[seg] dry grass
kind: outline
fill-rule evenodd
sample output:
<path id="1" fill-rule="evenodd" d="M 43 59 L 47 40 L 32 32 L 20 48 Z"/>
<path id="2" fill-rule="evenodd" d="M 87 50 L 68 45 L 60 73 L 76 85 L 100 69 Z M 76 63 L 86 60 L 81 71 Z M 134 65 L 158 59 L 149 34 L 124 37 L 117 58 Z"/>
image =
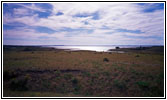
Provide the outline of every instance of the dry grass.
<path id="1" fill-rule="evenodd" d="M 56 51 L 52 50 L 50 51 L 5 51 L 3 55 L 3 70 L 7 72 L 7 78 L 9 79 L 4 79 L 4 96 L 20 96 L 20 93 L 28 92 L 31 95 L 24 95 L 26 96 L 52 96 L 51 93 L 61 94 L 61 96 L 69 96 L 65 94 L 72 94 L 72 96 L 116 96 L 120 97 L 121 96 L 128 96 L 132 97 L 137 96 L 163 96 L 164 87 L 164 56 L 160 54 L 153 54 L 133 53 L 135 52 L 129 53 L 103 53 L 84 51 L 73 52 L 61 51 Z M 20 80 L 24 80 L 25 78 L 28 79 L 26 86 L 28 89 L 23 92 L 17 89 L 14 91 L 10 90 L 10 84 L 14 81 Z M 103 61 L 104 58 L 106 58 L 110 61 L 107 62 Z M 9 76 L 16 75 L 16 77 L 11 77 Z M 47 94 L 43 94 L 44 91 Z M 58 95 L 52 95 L 55 96 L 60 96 Z M 4 78 L 6 75 L 4 73 Z M 40 95 L 37 93 L 41 93 Z"/>

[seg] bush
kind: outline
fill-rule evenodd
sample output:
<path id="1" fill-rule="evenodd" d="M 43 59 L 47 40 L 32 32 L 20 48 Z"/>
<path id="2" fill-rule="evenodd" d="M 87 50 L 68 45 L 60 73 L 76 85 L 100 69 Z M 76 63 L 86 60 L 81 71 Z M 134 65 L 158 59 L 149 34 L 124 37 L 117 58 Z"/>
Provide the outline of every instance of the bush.
<path id="1" fill-rule="evenodd" d="M 134 56 L 137 57 L 141 57 L 138 55 Z"/>
<path id="2" fill-rule="evenodd" d="M 90 77 L 92 75 L 88 72 L 86 71 L 82 74 L 84 74 L 84 76 Z"/>
<path id="3" fill-rule="evenodd" d="M 119 49 L 119 47 L 115 47 L 115 49 Z"/>
<path id="4" fill-rule="evenodd" d="M 136 83 L 138 84 L 137 85 L 141 88 L 144 89 L 148 89 L 149 87 L 149 83 L 148 82 L 140 81 Z"/>
<path id="5" fill-rule="evenodd" d="M 109 62 L 108 58 L 104 58 L 103 61 L 105 62 Z"/>
<path id="6" fill-rule="evenodd" d="M 32 51 L 32 49 L 28 48 L 26 48 L 22 51 Z"/>
<path id="7" fill-rule="evenodd" d="M 66 74 L 64 74 L 64 78 L 67 80 L 71 79 L 73 77 L 72 74 L 68 73 Z"/>
<path id="8" fill-rule="evenodd" d="M 9 80 L 18 76 L 18 74 L 13 71 L 5 70 L 3 74 L 3 80 Z"/>
<path id="9" fill-rule="evenodd" d="M 102 74 L 105 76 L 110 76 L 110 73 L 108 71 L 104 71 Z"/>
<path id="10" fill-rule="evenodd" d="M 115 86 L 121 90 L 125 90 L 127 87 L 126 88 L 126 83 L 124 81 L 114 80 L 114 86 Z"/>
<path id="11" fill-rule="evenodd" d="M 81 85 L 76 85 L 74 88 L 75 91 L 79 91 L 81 89 Z"/>
<path id="12" fill-rule="evenodd" d="M 28 90 L 27 85 L 27 83 L 28 79 L 26 78 L 16 79 L 16 78 L 12 80 L 10 84 L 10 89 L 13 90 L 23 91 Z"/>
<path id="13" fill-rule="evenodd" d="M 75 78 L 73 78 L 72 81 L 73 85 L 74 85 L 78 84 L 78 80 Z"/>
<path id="14" fill-rule="evenodd" d="M 59 70 L 57 70 L 54 72 L 55 76 L 59 77 L 61 73 Z"/>
<path id="15" fill-rule="evenodd" d="M 4 71 L 3 75 L 3 79 L 6 80 L 13 78 L 12 77 L 10 73 L 8 72 L 10 71 Z"/>

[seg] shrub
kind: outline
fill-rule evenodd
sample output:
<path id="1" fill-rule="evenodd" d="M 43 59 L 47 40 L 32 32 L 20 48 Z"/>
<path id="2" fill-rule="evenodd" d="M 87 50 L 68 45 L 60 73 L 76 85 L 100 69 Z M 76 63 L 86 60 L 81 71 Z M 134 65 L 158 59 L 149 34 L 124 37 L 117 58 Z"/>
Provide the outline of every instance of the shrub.
<path id="1" fill-rule="evenodd" d="M 10 89 L 13 90 L 23 91 L 28 90 L 27 85 L 28 78 L 27 80 L 27 78 L 23 78 L 19 79 L 14 78 L 11 82 L 10 85 Z"/>
<path id="2" fill-rule="evenodd" d="M 61 73 L 59 70 L 57 70 L 53 73 L 58 77 L 59 77 Z"/>
<path id="3" fill-rule="evenodd" d="M 13 71 L 5 70 L 3 74 L 3 80 L 9 80 L 18 76 L 18 74 Z"/>
<path id="4" fill-rule="evenodd" d="M 10 73 L 8 72 L 10 71 L 4 71 L 3 75 L 3 79 L 6 80 L 10 79 L 11 77 Z"/>
<path id="5" fill-rule="evenodd" d="M 61 93 L 65 93 L 66 92 L 66 88 L 64 83 L 63 83 L 58 86 L 56 86 L 56 91 Z"/>
<path id="6" fill-rule="evenodd" d="M 26 48 L 22 51 L 32 51 L 32 49 L 28 48 Z"/>
<path id="7" fill-rule="evenodd" d="M 72 74 L 68 73 L 66 74 L 64 74 L 64 78 L 67 80 L 72 78 Z"/>
<path id="8" fill-rule="evenodd" d="M 117 77 L 119 74 L 115 72 L 113 75 L 115 76 L 113 77 Z"/>
<path id="9" fill-rule="evenodd" d="M 152 91 L 148 93 L 150 93 L 150 97 L 151 96 L 157 97 L 155 96 L 160 97 L 160 96 L 163 97 L 164 95 L 164 94 L 162 90 L 157 86 L 152 86 L 151 88 L 150 86 L 150 91 Z"/>
<path id="10" fill-rule="evenodd" d="M 104 58 L 103 61 L 105 62 L 109 62 L 108 58 Z"/>
<path id="11" fill-rule="evenodd" d="M 148 89 L 149 87 L 149 83 L 148 82 L 140 81 L 136 83 L 138 84 L 137 85 L 141 88 L 144 89 Z"/>
<path id="12" fill-rule="evenodd" d="M 91 76 L 90 72 L 85 71 L 83 74 L 88 77 L 90 77 Z"/>
<path id="13" fill-rule="evenodd" d="M 46 79 L 42 79 L 41 82 L 43 87 L 47 89 L 50 89 L 51 84 L 50 86 L 51 82 L 50 84 L 49 80 Z"/>
<path id="14" fill-rule="evenodd" d="M 75 91 L 79 91 L 81 89 L 81 85 L 76 85 L 74 88 Z"/>
<path id="15" fill-rule="evenodd" d="M 119 71 L 125 72 L 125 68 L 121 66 L 117 66 L 116 69 Z"/>
<path id="16" fill-rule="evenodd" d="M 137 57 L 141 57 L 138 55 L 134 56 Z"/>
<path id="17" fill-rule="evenodd" d="M 114 86 L 115 86 L 121 90 L 125 90 L 127 87 L 126 88 L 126 83 L 124 81 L 114 80 Z"/>
<path id="18" fill-rule="evenodd" d="M 74 85 L 78 84 L 78 80 L 75 78 L 73 78 L 72 81 L 73 85 Z"/>
<path id="19" fill-rule="evenodd" d="M 104 71 L 102 74 L 105 76 L 110 76 L 110 73 L 108 71 Z"/>
<path id="20" fill-rule="evenodd" d="M 119 49 L 119 47 L 115 47 L 115 49 Z"/>

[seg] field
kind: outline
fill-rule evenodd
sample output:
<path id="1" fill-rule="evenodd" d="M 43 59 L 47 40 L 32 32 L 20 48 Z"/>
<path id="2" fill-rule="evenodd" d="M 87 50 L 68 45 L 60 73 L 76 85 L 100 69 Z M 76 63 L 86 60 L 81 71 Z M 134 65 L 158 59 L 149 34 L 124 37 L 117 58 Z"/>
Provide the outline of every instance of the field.
<path id="1" fill-rule="evenodd" d="M 70 96 L 75 97 L 164 97 L 164 58 L 163 47 L 154 47 L 143 49 L 118 49 L 126 51 L 125 53 L 120 53 L 84 51 L 66 51 L 50 48 L 11 46 L 4 46 L 3 57 L 3 96 L 8 97 L 14 97 L 18 96 L 23 97 L 53 97 L 53 96 L 57 97 L 61 96 L 62 97 Z"/>

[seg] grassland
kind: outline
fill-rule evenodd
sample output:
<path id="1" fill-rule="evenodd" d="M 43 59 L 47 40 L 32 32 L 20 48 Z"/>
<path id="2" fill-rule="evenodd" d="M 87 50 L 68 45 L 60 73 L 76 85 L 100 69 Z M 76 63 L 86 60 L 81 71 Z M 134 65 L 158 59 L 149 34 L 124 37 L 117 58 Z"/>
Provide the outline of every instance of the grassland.
<path id="1" fill-rule="evenodd" d="M 94 52 L 90 51 L 67 51 L 59 50 L 51 48 L 29 47 L 4 46 L 3 57 L 3 96 L 8 97 L 14 97 L 18 96 L 29 97 L 37 96 L 41 97 L 54 96 L 63 96 L 90 97 L 94 96 L 99 97 L 164 97 L 164 60 L 163 47 L 154 47 L 147 49 L 138 50 L 124 49 L 125 53 Z"/>

